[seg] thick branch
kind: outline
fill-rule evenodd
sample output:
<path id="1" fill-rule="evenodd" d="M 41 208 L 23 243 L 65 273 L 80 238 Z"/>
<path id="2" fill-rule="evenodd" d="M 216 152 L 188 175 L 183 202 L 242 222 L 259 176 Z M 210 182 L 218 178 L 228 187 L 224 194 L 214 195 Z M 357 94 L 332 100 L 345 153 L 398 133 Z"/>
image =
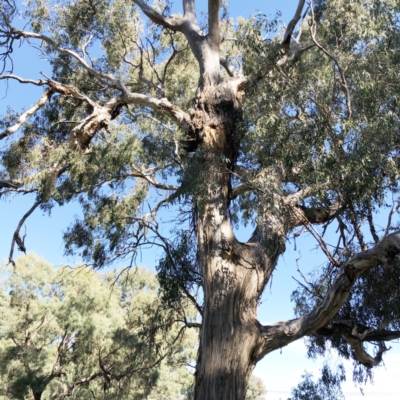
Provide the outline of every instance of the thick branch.
<path id="1" fill-rule="evenodd" d="M 219 16 L 220 0 L 208 0 L 208 29 L 209 27 L 208 37 L 211 42 L 212 47 L 219 50 L 220 41 L 219 20 Z"/>
<path id="2" fill-rule="evenodd" d="M 290 48 L 291 37 L 295 28 L 297 24 L 301 18 L 303 9 L 305 4 L 305 0 L 299 0 L 299 2 L 294 16 L 288 25 L 286 30 L 284 36 L 282 43 L 282 47 L 285 49 L 285 53 L 289 53 L 288 52 Z"/>
<path id="3" fill-rule="evenodd" d="M 238 74 L 237 73 L 235 70 L 235 69 L 226 59 L 220 58 L 220 64 L 226 71 L 231 78 L 236 77 L 237 77 Z"/>
<path id="4" fill-rule="evenodd" d="M 24 240 L 22 239 L 21 238 L 19 233 L 22 226 L 26 220 L 33 212 L 43 201 L 41 200 L 37 200 L 34 204 L 22 218 L 19 223 L 16 230 L 15 230 L 12 241 L 11 246 L 9 258 L 9 262 L 15 265 L 13 260 L 13 256 L 15 243 L 17 243 L 17 245 L 21 251 L 26 252 L 25 246 L 24 244 Z"/>
<path id="5" fill-rule="evenodd" d="M 260 343 L 255 352 L 257 360 L 261 359 L 265 354 L 282 347 L 304 336 L 314 334 L 331 320 L 341 308 L 347 299 L 351 289 L 356 281 L 362 274 L 375 267 L 382 264 L 388 263 L 400 254 L 400 232 L 396 232 L 386 237 L 378 244 L 370 250 L 361 252 L 342 265 L 336 278 L 332 285 L 328 288 L 323 301 L 319 304 L 309 313 L 299 318 L 292 320 L 280 322 L 271 326 L 260 326 Z"/>
<path id="6" fill-rule="evenodd" d="M 195 0 L 183 0 L 184 17 L 189 20 L 193 23 L 196 23 L 196 17 L 195 4 Z"/>
<path id="7" fill-rule="evenodd" d="M 247 182 L 239 184 L 233 188 L 232 189 L 230 193 L 230 199 L 234 199 L 240 195 L 241 195 L 252 190 L 253 190 L 257 189 L 250 183 Z"/>
<path id="8" fill-rule="evenodd" d="M 174 19 L 168 18 L 159 13 L 152 8 L 147 5 L 144 1 L 140 0 L 133 0 L 134 3 L 137 4 L 144 14 L 153 22 L 166 28 L 168 28 L 174 31 L 181 31 L 182 21 L 181 19 L 175 18 Z"/>
<path id="9" fill-rule="evenodd" d="M 322 207 L 306 207 L 300 206 L 296 207 L 296 226 L 303 225 L 306 223 L 319 224 L 324 223 L 329 221 L 337 214 L 340 209 L 340 203 L 334 203 L 334 204 L 326 207 L 320 206 Z"/>
<path id="10" fill-rule="evenodd" d="M 126 104 L 134 104 L 143 106 L 148 107 L 156 111 L 160 112 L 169 117 L 184 131 L 187 132 L 191 131 L 193 129 L 191 120 L 189 114 L 186 113 L 178 107 L 169 102 L 166 98 L 159 99 L 141 94 L 137 93 L 129 93 L 127 96 L 115 98 L 111 100 L 107 103 L 107 107 L 111 108 L 115 105 L 123 103 Z"/>
<path id="11" fill-rule="evenodd" d="M 355 359 L 359 361 L 361 364 L 370 369 L 380 364 L 382 360 L 383 353 L 388 350 L 383 341 L 379 343 L 379 350 L 374 358 L 369 354 L 368 354 L 363 345 L 362 341 L 350 335 L 345 334 L 344 337 L 346 341 L 351 347 L 353 351 L 353 355 Z"/>

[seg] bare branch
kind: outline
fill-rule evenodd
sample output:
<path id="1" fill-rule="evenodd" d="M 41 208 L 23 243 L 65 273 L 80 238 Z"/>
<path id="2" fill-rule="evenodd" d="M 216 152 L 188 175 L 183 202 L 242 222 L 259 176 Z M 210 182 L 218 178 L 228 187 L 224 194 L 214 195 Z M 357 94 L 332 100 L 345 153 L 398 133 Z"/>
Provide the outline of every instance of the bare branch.
<path id="1" fill-rule="evenodd" d="M 365 349 L 361 340 L 350 335 L 344 334 L 343 336 L 346 341 L 351 347 L 353 350 L 353 356 L 363 365 L 369 369 L 374 367 L 380 364 L 382 360 L 383 352 L 389 351 L 384 342 L 379 342 L 378 347 L 379 345 L 379 350 L 374 358 L 365 350 Z"/>
<path id="2" fill-rule="evenodd" d="M 233 77 L 237 77 L 238 75 L 234 68 L 226 59 L 220 58 L 220 65 L 225 69 L 229 76 L 233 78 Z"/>
<path id="3" fill-rule="evenodd" d="M 9 74 L 3 74 L 5 75 L 0 75 L 0 80 L 5 79 L 13 79 L 18 81 L 21 83 L 29 84 L 33 84 L 38 86 L 42 86 L 46 84 L 46 82 L 41 80 L 37 81 L 29 79 L 25 79 L 15 75 Z"/>
<path id="4" fill-rule="evenodd" d="M 153 22 L 166 28 L 168 28 L 174 31 L 181 31 L 182 22 L 184 22 L 179 18 L 168 18 L 159 13 L 152 8 L 147 5 L 144 1 L 140 0 L 133 0 L 134 3 L 138 5 L 142 12 Z"/>
<path id="5" fill-rule="evenodd" d="M 398 201 L 396 205 L 393 206 L 389 214 L 388 218 L 388 222 L 385 230 L 384 237 L 387 236 L 390 230 L 391 226 L 392 216 L 396 213 L 400 206 L 400 201 Z"/>
<path id="6" fill-rule="evenodd" d="M 355 208 L 351 205 L 350 204 L 349 211 L 350 219 L 354 229 L 354 232 L 357 237 L 360 246 L 363 251 L 364 251 L 368 250 L 368 246 L 366 244 L 364 240 L 364 237 L 360 229 L 363 223 L 363 221 L 359 224 L 357 221 L 356 215 L 354 209 Z"/>
<path id="7" fill-rule="evenodd" d="M 13 256 L 15 243 L 18 243 L 17 244 L 21 251 L 26 251 L 24 244 L 24 242 L 20 237 L 20 236 L 19 232 L 23 225 L 26 220 L 33 212 L 43 201 L 41 200 L 37 200 L 24 216 L 21 219 L 18 225 L 16 230 L 15 230 L 11 244 L 11 246 L 9 258 L 9 262 L 15 266 L 13 259 Z"/>
<path id="8" fill-rule="evenodd" d="M 166 98 L 159 99 L 145 95 L 137 93 L 130 93 L 125 97 L 118 97 L 111 100 L 107 103 L 107 107 L 111 107 L 114 105 L 122 103 L 123 104 L 134 104 L 144 106 L 160 112 L 170 117 L 183 131 L 188 132 L 193 130 L 192 123 L 189 114 L 186 113 L 178 107 L 169 102 Z"/>
<path id="9" fill-rule="evenodd" d="M 367 216 L 368 224 L 369 222 L 370 231 L 375 243 L 378 243 L 379 241 L 379 237 L 376 232 L 375 226 L 373 220 L 372 214 L 372 210 L 369 210 L 369 214 Z"/>
<path id="10" fill-rule="evenodd" d="M 230 195 L 230 199 L 234 199 L 240 195 L 252 190 L 256 190 L 256 188 L 250 183 L 244 182 L 232 188 Z"/>
<path id="11" fill-rule="evenodd" d="M 44 93 L 37 103 L 21 115 L 16 123 L 12 126 L 8 128 L 2 133 L 0 135 L 0 140 L 1 140 L 9 136 L 14 133 L 24 124 L 28 117 L 32 115 L 46 104 L 46 102 L 50 99 L 54 92 L 53 88 L 48 88 Z"/>
<path id="12" fill-rule="evenodd" d="M 337 320 L 331 321 L 323 327 L 316 331 L 316 335 L 323 336 L 330 336 L 337 333 L 350 335 L 364 342 L 391 341 L 400 338 L 400 331 L 394 331 L 386 330 L 387 325 L 393 322 L 400 320 L 400 318 L 393 318 L 382 323 L 377 329 L 371 328 L 352 320 Z"/>
<path id="13" fill-rule="evenodd" d="M 21 30 L 10 27 L 10 34 L 14 36 L 18 39 L 22 37 L 27 39 L 29 38 L 41 40 L 47 44 L 53 49 L 63 54 L 67 54 L 77 60 L 81 66 L 102 80 L 112 83 L 115 86 L 125 92 L 125 88 L 121 81 L 109 74 L 104 73 L 93 68 L 89 65 L 85 59 L 81 57 L 75 52 L 69 49 L 58 46 L 56 42 L 47 36 L 40 34 Z"/>
<path id="14" fill-rule="evenodd" d="M 325 189 L 325 190 L 332 186 L 332 183 L 324 183 L 326 184 L 322 184 L 314 186 L 309 186 L 299 190 L 297 192 L 287 195 L 285 199 L 284 198 L 284 203 L 289 206 L 294 206 L 300 201 L 310 197 L 314 195 L 319 191 Z"/>
<path id="15" fill-rule="evenodd" d="M 286 29 L 282 43 L 282 47 L 284 48 L 286 54 L 289 52 L 291 39 L 293 32 L 297 24 L 301 18 L 303 9 L 305 4 L 305 0 L 299 0 L 297 8 L 294 16 L 288 25 Z"/>
<path id="16" fill-rule="evenodd" d="M 20 183 L 14 182 L 10 180 L 4 180 L 0 179 L 0 189 L 3 188 L 7 188 L 18 189 L 21 185 Z"/>

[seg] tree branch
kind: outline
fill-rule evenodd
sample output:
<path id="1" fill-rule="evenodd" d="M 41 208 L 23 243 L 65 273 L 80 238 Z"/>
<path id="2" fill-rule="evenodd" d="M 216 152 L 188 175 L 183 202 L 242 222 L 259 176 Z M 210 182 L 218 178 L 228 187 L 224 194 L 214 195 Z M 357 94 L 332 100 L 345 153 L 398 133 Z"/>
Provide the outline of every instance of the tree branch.
<path id="1" fill-rule="evenodd" d="M 13 264 L 14 267 L 16 265 L 15 264 L 13 260 L 13 256 L 15 243 L 17 243 L 18 246 L 21 251 L 26 252 L 25 246 L 24 244 L 24 240 L 21 239 L 19 233 L 22 226 L 26 220 L 33 212 L 43 201 L 41 200 L 37 200 L 24 216 L 23 216 L 18 225 L 16 230 L 15 230 L 11 244 L 11 246 L 9 258 L 9 262 Z"/>
<path id="2" fill-rule="evenodd" d="M 282 43 L 282 47 L 284 48 L 286 54 L 289 52 L 290 48 L 291 38 L 294 30 L 297 24 L 301 18 L 303 9 L 305 4 L 305 0 L 299 0 L 297 8 L 294 16 L 288 25 L 286 30 L 284 36 Z"/>
<path id="3" fill-rule="evenodd" d="M 194 129 L 189 115 L 182 110 L 178 107 L 169 102 L 168 99 L 164 98 L 159 99 L 141 94 L 137 93 L 128 93 L 127 96 L 118 97 L 111 100 L 106 105 L 111 108 L 118 104 L 134 104 L 143 106 L 148 107 L 165 115 L 169 117 L 185 132 L 189 132 Z"/>
<path id="4" fill-rule="evenodd" d="M 0 140 L 4 139 L 14 133 L 24 124 L 27 119 L 37 111 L 44 106 L 54 93 L 54 91 L 52 88 L 48 88 L 36 104 L 22 114 L 14 125 L 8 128 L 2 133 L 0 135 Z"/>
<path id="5" fill-rule="evenodd" d="M 177 18 L 171 19 L 173 18 L 168 18 L 159 13 L 152 8 L 147 5 L 144 1 L 140 0 L 133 0 L 133 1 L 149 19 L 153 22 L 166 28 L 168 28 L 174 31 L 181 31 L 182 24 L 182 20 Z"/>
<path id="6" fill-rule="evenodd" d="M 60 53 L 68 55 L 75 59 L 84 68 L 102 80 L 110 83 L 125 93 L 126 89 L 120 80 L 116 78 L 109 74 L 104 73 L 93 68 L 87 63 L 85 59 L 81 57 L 75 52 L 69 49 L 58 46 L 56 42 L 50 38 L 44 35 L 32 32 L 25 31 L 10 27 L 10 35 L 15 36 L 16 39 L 20 39 L 22 37 L 27 39 L 29 38 L 41 40 L 47 44 L 56 51 Z"/>
<path id="7" fill-rule="evenodd" d="M 208 0 L 208 29 L 209 27 L 208 37 L 211 42 L 212 47 L 219 49 L 220 41 L 219 20 L 219 16 L 220 0 Z"/>
<path id="8" fill-rule="evenodd" d="M 238 76 L 237 71 L 236 73 L 235 69 L 226 59 L 220 58 L 220 64 L 226 71 L 231 78 L 236 77 Z"/>
<path id="9" fill-rule="evenodd" d="M 316 331 L 316 335 L 323 336 L 330 336 L 338 333 L 341 334 L 346 334 L 354 337 L 363 342 L 374 342 L 395 340 L 400 338 L 400 331 L 391 331 L 385 329 L 387 325 L 381 324 L 378 329 L 368 327 L 362 324 L 357 323 L 352 320 L 334 320 L 336 321 L 331 321 L 321 328 Z M 389 323 L 399 320 L 396 318 L 387 322 Z"/>
<path id="10" fill-rule="evenodd" d="M 0 179 L 0 189 L 4 188 L 8 188 L 17 189 L 22 185 L 20 183 L 14 182 L 10 180 L 4 180 Z"/>
<path id="11" fill-rule="evenodd" d="M 191 22 L 196 24 L 196 17 L 195 4 L 195 0 L 183 0 L 184 17 L 190 21 Z"/>
<path id="12" fill-rule="evenodd" d="M 379 350 L 374 358 L 369 354 L 368 354 L 363 345 L 362 341 L 350 335 L 344 334 L 343 336 L 345 340 L 351 347 L 353 351 L 353 355 L 356 360 L 369 369 L 374 367 L 380 364 L 382 360 L 383 353 L 388 350 L 384 342 L 379 342 L 378 347 L 379 345 Z"/>
<path id="13" fill-rule="evenodd" d="M 255 359 L 259 360 L 268 353 L 284 346 L 307 335 L 313 335 L 333 318 L 341 308 L 347 299 L 352 288 L 357 279 L 364 273 L 373 268 L 379 265 L 388 263 L 400 254 L 400 232 L 396 232 L 386 237 L 379 243 L 369 250 L 361 252 L 356 255 L 342 265 L 332 285 L 327 290 L 323 300 L 309 313 L 299 318 L 292 320 L 280 322 L 274 325 L 268 326 L 259 326 L 260 332 L 260 339 L 258 348 L 255 351 Z"/>

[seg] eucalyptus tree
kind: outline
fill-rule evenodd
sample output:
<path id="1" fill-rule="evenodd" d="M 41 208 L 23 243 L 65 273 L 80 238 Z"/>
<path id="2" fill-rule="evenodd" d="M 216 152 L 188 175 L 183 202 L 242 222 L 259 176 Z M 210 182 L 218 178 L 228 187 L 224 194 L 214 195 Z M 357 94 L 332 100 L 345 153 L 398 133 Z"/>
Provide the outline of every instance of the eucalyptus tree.
<path id="1" fill-rule="evenodd" d="M 399 162 L 398 108 L 399 6 L 396 0 L 298 0 L 293 18 L 280 36 L 277 19 L 268 20 L 262 15 L 234 23 L 228 16 L 229 7 L 224 1 L 208 0 L 205 19 L 197 17 L 195 0 L 183 0 L 181 13 L 174 13 L 167 1 L 90 0 L 29 2 L 23 16 L 30 22 L 25 28 L 15 27 L 17 11 L 12 0 L 4 0 L 1 6 L 2 78 L 45 88 L 37 104 L 19 114 L 11 111 L 3 118 L 1 194 L 35 193 L 34 206 L 23 216 L 12 239 L 10 263 L 16 246 L 25 251 L 21 228 L 35 208 L 51 209 L 52 205 L 80 199 L 84 218 L 76 221 L 65 234 L 67 252 L 76 252 L 99 268 L 121 257 L 131 257 L 132 263 L 142 247 L 158 246 L 166 252 L 158 267 L 166 303 L 172 306 L 184 296 L 194 301 L 202 320 L 196 370 L 195 399 L 243 399 L 251 372 L 258 361 L 270 353 L 302 338 L 308 338 L 310 354 L 322 353 L 328 348 L 336 348 L 341 356 L 356 360 L 356 379 L 361 379 L 382 360 L 387 341 L 399 338 L 399 271 L 400 233 L 396 224 L 397 205 L 390 211 L 387 226 L 381 229 L 374 222 L 375 211 L 385 206 L 390 195 L 397 193 Z M 264 327 L 257 319 L 259 300 L 285 248 L 286 240 L 307 230 L 327 258 L 326 264 L 294 293 L 297 318 Z M 36 79 L 12 74 L 12 49 L 19 43 L 38 47 L 52 65 L 52 75 Z M 248 222 L 255 229 L 246 243 L 239 242 L 232 228 Z M 323 232 L 337 227 L 337 246 L 326 243 Z M 168 227 L 161 223 L 169 206 L 173 209 Z M 369 353 L 365 343 L 373 343 L 375 355 Z"/>

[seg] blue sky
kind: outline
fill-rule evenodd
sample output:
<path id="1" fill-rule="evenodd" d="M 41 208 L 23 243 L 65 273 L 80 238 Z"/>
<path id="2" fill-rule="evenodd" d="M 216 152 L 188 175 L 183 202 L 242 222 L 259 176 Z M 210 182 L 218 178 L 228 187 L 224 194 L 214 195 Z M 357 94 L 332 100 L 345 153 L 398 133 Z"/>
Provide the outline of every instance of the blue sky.
<path id="1" fill-rule="evenodd" d="M 290 301 L 290 295 L 296 286 L 292 276 L 300 278 L 295 266 L 298 259 L 304 273 L 320 266 L 324 262 L 324 258 L 315 248 L 315 244 L 309 236 L 303 235 L 298 240 L 296 251 L 293 243 L 287 245 L 288 250 L 281 259 L 272 281 L 265 291 L 259 315 L 261 323 L 272 323 L 294 317 Z M 268 356 L 258 364 L 255 373 L 264 379 L 268 391 L 267 400 L 287 399 L 290 394 L 290 388 L 298 383 L 305 369 L 312 371 L 317 375 L 321 364 L 320 360 L 316 363 L 306 359 L 306 353 L 303 345 L 300 341 Z M 36 210 L 26 223 L 27 235 L 26 243 L 28 250 L 36 252 L 55 265 L 78 263 L 80 259 L 68 259 L 63 256 L 62 233 L 72 221 L 74 215 L 79 215 L 80 211 L 76 204 L 70 204 L 61 208 L 55 207 L 50 216 L 42 214 L 41 210 Z M 386 359 L 386 367 L 379 368 L 375 373 L 375 386 L 368 385 L 365 391 L 365 399 L 370 400 L 384 399 L 391 400 L 400 398 L 400 389 L 394 387 L 393 383 L 400 368 L 400 346 L 397 344 L 395 349 L 388 353 Z M 26 196 L 18 198 L 10 198 L 0 202 L 0 218 L 1 222 L 0 239 L 0 258 L 8 257 L 12 235 L 21 217 L 31 207 L 32 199 Z M 258 11 L 273 16 L 279 9 L 282 13 L 282 19 L 287 24 L 295 11 L 298 0 L 269 0 L 259 1 L 253 0 L 239 1 L 230 1 L 230 16 L 235 17 L 240 15 L 246 17 Z M 8 105 L 17 110 L 27 108 L 38 100 L 43 89 L 26 85 L 20 85 L 10 82 L 7 93 L 5 83 L 0 81 L 0 114 L 4 114 Z M 14 54 L 14 73 L 26 78 L 41 79 L 40 71 L 51 74 L 47 62 L 38 58 L 38 50 L 25 46 L 16 48 Z M 153 268 L 160 254 L 156 249 L 143 254 L 143 259 L 137 262 Z M 352 385 L 351 380 L 346 385 L 346 399 L 350 400 L 360 398 L 359 391 Z M 205 0 L 199 2 L 199 9 L 204 9 Z M 331 356 L 331 362 L 336 363 L 335 356 Z M 246 235 L 246 230 L 238 234 Z M 176 8 L 181 3 L 176 1 Z M 386 216 L 382 215 L 384 221 Z"/>

